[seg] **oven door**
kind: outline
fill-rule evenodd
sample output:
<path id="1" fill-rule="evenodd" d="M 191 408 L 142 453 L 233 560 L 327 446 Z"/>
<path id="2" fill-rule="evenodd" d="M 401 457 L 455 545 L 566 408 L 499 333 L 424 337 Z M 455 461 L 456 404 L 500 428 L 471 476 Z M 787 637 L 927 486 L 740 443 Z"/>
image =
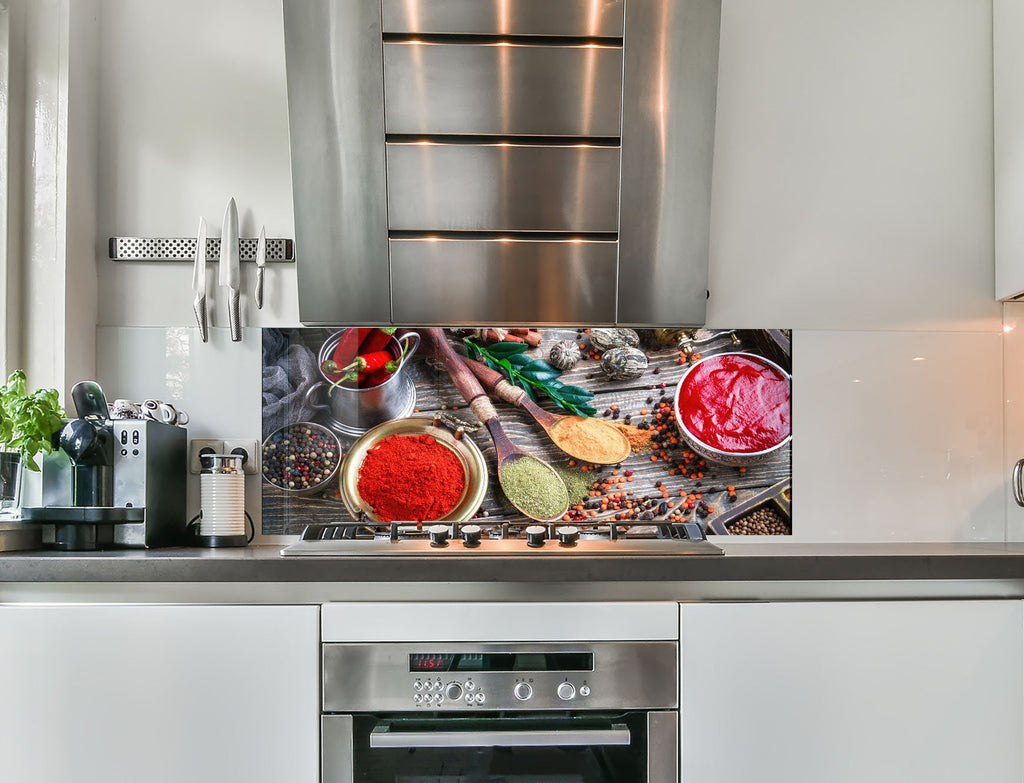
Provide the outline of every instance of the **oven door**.
<path id="1" fill-rule="evenodd" d="M 675 711 L 639 712 L 618 713 L 528 714 L 482 716 L 408 715 L 324 715 L 322 719 L 322 783 L 677 783 L 678 767 L 678 715 Z"/>

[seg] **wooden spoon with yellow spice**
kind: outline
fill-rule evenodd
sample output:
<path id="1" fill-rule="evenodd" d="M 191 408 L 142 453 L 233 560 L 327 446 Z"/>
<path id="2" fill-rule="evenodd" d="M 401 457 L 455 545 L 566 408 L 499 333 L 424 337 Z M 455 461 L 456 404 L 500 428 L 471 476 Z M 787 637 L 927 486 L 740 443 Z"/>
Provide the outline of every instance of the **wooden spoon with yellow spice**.
<path id="1" fill-rule="evenodd" d="M 563 481 L 550 465 L 520 449 L 505 434 L 495 409 L 480 384 L 459 355 L 450 346 L 441 328 L 426 329 L 427 336 L 435 343 L 435 348 L 442 358 L 455 386 L 488 430 L 496 449 L 499 482 L 508 500 L 524 515 L 539 521 L 553 521 L 562 517 L 568 509 L 568 492 Z"/>
<path id="2" fill-rule="evenodd" d="M 602 420 L 583 416 L 555 414 L 543 409 L 530 398 L 525 390 L 510 383 L 498 372 L 475 360 L 462 358 L 465 363 L 489 393 L 505 401 L 522 408 L 542 427 L 556 446 L 568 455 L 587 463 L 608 465 L 620 463 L 631 454 L 631 445 L 626 435 L 618 428 Z"/>

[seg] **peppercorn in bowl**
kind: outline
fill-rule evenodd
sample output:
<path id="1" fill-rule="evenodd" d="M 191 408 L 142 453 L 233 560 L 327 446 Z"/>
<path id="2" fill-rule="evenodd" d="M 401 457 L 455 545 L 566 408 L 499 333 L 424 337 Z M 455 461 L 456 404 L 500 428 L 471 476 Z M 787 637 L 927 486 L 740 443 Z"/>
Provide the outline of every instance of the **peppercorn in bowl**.
<path id="1" fill-rule="evenodd" d="M 334 488 L 334 480 L 338 473 L 343 458 L 341 444 L 337 436 L 328 428 L 312 422 L 298 422 L 277 429 L 264 440 L 262 447 L 262 474 L 265 481 L 280 490 L 295 495 L 310 495 Z"/>
<path id="2" fill-rule="evenodd" d="M 408 417 L 383 423 L 366 432 L 349 450 L 340 478 L 342 498 L 351 516 L 357 520 L 363 512 L 373 521 L 390 522 L 464 521 L 473 517 L 483 502 L 488 486 L 487 465 L 478 447 L 467 435 L 457 439 L 448 429 L 435 425 L 431 417 Z"/>

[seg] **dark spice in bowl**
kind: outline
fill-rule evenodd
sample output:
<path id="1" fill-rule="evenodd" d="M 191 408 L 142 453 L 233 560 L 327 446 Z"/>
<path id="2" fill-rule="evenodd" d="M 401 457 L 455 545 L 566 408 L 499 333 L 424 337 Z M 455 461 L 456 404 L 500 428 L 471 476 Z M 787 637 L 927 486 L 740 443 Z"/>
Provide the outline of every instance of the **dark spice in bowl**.
<path id="1" fill-rule="evenodd" d="M 262 449 L 264 478 L 269 483 L 283 490 L 303 493 L 316 491 L 336 474 L 341 459 L 340 444 L 336 437 L 327 429 L 314 423 L 300 422 L 276 430 L 264 441 Z"/>
<path id="2" fill-rule="evenodd" d="M 466 471 L 461 459 L 448 447 L 427 434 L 417 435 L 392 435 L 382 439 L 368 451 L 359 469 L 358 488 L 359 495 L 373 510 L 378 519 L 384 522 L 399 521 L 432 521 L 442 519 L 458 505 L 466 489 Z"/>

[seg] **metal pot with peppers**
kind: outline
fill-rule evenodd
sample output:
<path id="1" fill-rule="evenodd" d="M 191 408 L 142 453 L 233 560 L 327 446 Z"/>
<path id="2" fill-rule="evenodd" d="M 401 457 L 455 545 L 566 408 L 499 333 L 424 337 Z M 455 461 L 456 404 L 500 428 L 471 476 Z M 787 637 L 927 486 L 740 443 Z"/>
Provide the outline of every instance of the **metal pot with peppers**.
<path id="1" fill-rule="evenodd" d="M 415 405 L 415 387 L 411 379 L 402 370 L 419 345 L 419 333 L 408 331 L 397 337 L 394 329 L 350 327 L 336 332 L 325 341 L 318 355 L 319 369 L 322 379 L 307 392 L 307 400 L 311 406 L 326 413 L 330 427 L 343 434 L 358 435 L 383 422 L 410 415 Z"/>

